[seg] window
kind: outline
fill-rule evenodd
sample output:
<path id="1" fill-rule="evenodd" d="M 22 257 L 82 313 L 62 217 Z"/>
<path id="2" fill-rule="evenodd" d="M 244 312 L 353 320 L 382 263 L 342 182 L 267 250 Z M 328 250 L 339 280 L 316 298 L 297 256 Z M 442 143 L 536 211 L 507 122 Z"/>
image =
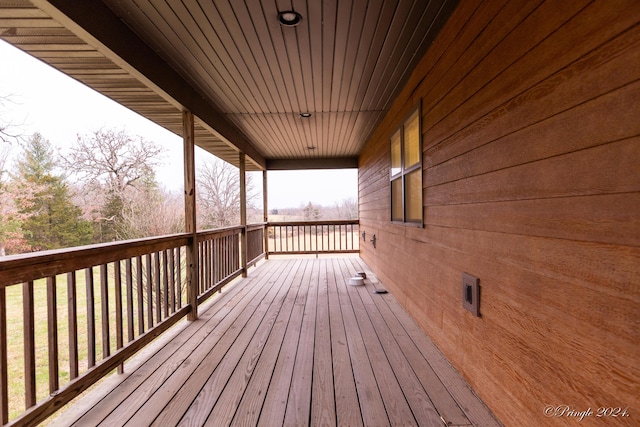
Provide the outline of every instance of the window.
<path id="1" fill-rule="evenodd" d="M 422 212 L 422 146 L 420 124 L 421 115 L 419 105 L 394 133 L 391 138 L 391 167 L 390 171 L 391 189 L 391 220 L 395 222 L 408 223 L 422 225 L 423 217 Z"/>

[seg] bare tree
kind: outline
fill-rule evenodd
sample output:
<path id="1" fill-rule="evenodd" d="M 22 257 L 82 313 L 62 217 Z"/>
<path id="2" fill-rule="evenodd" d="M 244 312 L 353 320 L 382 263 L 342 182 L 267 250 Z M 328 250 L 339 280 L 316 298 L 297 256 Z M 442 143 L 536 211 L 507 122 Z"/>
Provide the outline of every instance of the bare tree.
<path id="1" fill-rule="evenodd" d="M 130 203 L 124 208 L 123 215 L 122 233 L 123 237 L 129 239 L 178 233 L 184 231 L 184 198 L 182 194 L 170 192 L 163 188 L 151 188 L 146 191 L 140 191 L 136 193 Z"/>
<path id="2" fill-rule="evenodd" d="M 7 144 L 20 140 L 20 134 L 11 129 L 16 126 L 10 122 L 6 121 L 4 118 L 0 117 L 0 142 Z M 10 95 L 0 95 L 0 108 L 4 109 L 8 103 L 13 102 Z"/>
<path id="3" fill-rule="evenodd" d="M 212 157 L 199 165 L 197 176 L 197 187 L 196 191 L 199 215 L 198 222 L 203 229 L 236 225 L 240 223 L 240 197 L 239 170 L 234 166 L 215 157 Z M 248 174 L 246 178 L 247 198 L 247 205 L 252 206 L 256 200 L 257 194 L 254 188 L 252 176 Z"/>
<path id="4" fill-rule="evenodd" d="M 104 189 L 115 194 L 122 195 L 127 188 L 136 186 L 141 180 L 154 174 L 154 168 L 159 166 L 164 149 L 157 145 L 140 137 L 132 137 L 123 130 L 118 131 L 111 129 L 100 129 L 87 136 L 78 136 L 76 144 L 72 147 L 69 155 L 64 158 L 66 168 L 77 175 L 80 180 L 94 187 Z"/>
<path id="5" fill-rule="evenodd" d="M 307 202 L 309 203 L 303 208 L 303 219 L 306 221 L 315 221 L 320 219 L 320 210 L 319 206 L 315 205 L 311 202 Z"/>
<path id="6" fill-rule="evenodd" d="M 352 198 L 348 198 L 341 201 L 342 202 L 337 202 L 335 206 L 336 206 L 337 219 L 358 219 L 358 201 Z"/>
<path id="7" fill-rule="evenodd" d="M 0 187 L 6 179 L 8 175 L 7 165 L 11 150 L 11 146 L 8 144 L 3 144 L 0 148 Z"/>
<path id="8" fill-rule="evenodd" d="M 63 159 L 67 170 L 75 175 L 81 183 L 86 184 L 85 192 L 96 194 L 94 200 L 103 199 L 98 209 L 94 209 L 92 214 L 97 228 L 97 238 L 101 241 L 121 240 L 131 235 L 132 223 L 127 223 L 133 213 L 137 212 L 143 215 L 135 204 L 149 204 L 150 201 L 141 201 L 138 192 L 148 194 L 149 189 L 157 186 L 154 169 L 160 164 L 163 148 L 140 137 L 132 137 L 123 130 L 100 129 L 87 136 L 78 136 L 77 142 Z M 143 231 L 137 231 L 133 234 L 140 235 Z M 125 211 L 128 215 L 125 219 Z"/>

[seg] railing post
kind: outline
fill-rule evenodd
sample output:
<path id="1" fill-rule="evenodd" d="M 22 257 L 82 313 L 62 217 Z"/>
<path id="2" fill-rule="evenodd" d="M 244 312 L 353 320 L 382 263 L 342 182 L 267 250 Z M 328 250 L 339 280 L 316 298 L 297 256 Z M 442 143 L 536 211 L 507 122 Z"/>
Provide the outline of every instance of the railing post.
<path id="1" fill-rule="evenodd" d="M 8 351 L 7 322 L 6 313 L 7 309 L 6 298 L 6 288 L 0 286 L 0 400 L 0 423 L 3 425 L 9 422 L 8 371 Z"/>
<path id="2" fill-rule="evenodd" d="M 239 155 L 240 200 L 240 220 L 242 227 L 243 225 L 241 236 L 241 259 L 242 277 L 247 277 L 247 229 L 246 206 L 247 199 L 246 198 L 246 160 L 244 152 L 240 152 Z"/>
<path id="3" fill-rule="evenodd" d="M 263 233 L 264 247 L 265 259 L 268 259 L 269 255 L 269 249 L 268 245 L 269 241 L 268 236 L 269 236 L 268 215 L 267 178 L 267 171 L 266 168 L 263 172 L 263 220 L 265 224 Z"/>
<path id="4" fill-rule="evenodd" d="M 188 245 L 186 247 L 186 274 L 187 302 L 191 309 L 187 316 L 188 320 L 193 321 L 198 318 L 197 294 L 198 292 L 198 249 L 196 219 L 195 186 L 194 131 L 194 121 L 193 114 L 189 111 L 184 111 L 183 118 L 184 174 L 185 208 L 185 232 L 191 234 Z"/>

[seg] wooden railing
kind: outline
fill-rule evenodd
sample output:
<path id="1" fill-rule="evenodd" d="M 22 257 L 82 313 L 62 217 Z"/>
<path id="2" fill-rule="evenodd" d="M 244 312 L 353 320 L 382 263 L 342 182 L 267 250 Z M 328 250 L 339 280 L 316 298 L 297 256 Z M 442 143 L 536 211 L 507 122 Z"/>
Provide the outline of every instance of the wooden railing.
<path id="1" fill-rule="evenodd" d="M 267 254 L 308 254 L 331 253 L 359 253 L 359 220 L 336 220 L 334 221 L 312 221 L 290 222 L 271 222 L 267 223 L 268 241 Z"/>
<path id="2" fill-rule="evenodd" d="M 247 226 L 247 257 L 249 265 L 253 264 L 266 255 L 265 249 L 265 242 L 264 240 L 266 223 L 258 224 Z"/>
<path id="3" fill-rule="evenodd" d="M 122 372 L 123 362 L 194 309 L 187 299 L 189 284 L 185 253 L 194 242 L 190 234 L 175 235 L 6 257 L 0 261 L 0 421 L 4 424 L 34 424 L 40 422 L 114 369 Z M 197 305 L 248 268 L 241 261 L 242 234 L 247 233 L 247 266 L 263 256 L 263 224 L 255 226 L 240 226 L 197 233 Z"/>
<path id="4" fill-rule="evenodd" d="M 201 303 L 227 283 L 237 277 L 242 273 L 242 267 L 240 261 L 240 239 L 243 228 L 240 226 L 199 233 L 198 238 L 198 257 L 199 275 L 198 304 Z"/>
<path id="5" fill-rule="evenodd" d="M 303 254 L 359 252 L 358 221 L 281 222 L 231 227 L 197 233 L 195 240 L 190 233 L 5 257 L 0 262 L 0 420 L 2 424 L 27 425 L 39 423 L 114 369 L 122 372 L 125 361 L 190 312 L 197 310 L 197 306 L 266 255 L 265 242 L 270 254 Z M 198 249 L 194 274 L 190 275 L 187 253 L 194 246 Z M 196 306 L 190 304 L 190 276 L 197 282 Z"/>

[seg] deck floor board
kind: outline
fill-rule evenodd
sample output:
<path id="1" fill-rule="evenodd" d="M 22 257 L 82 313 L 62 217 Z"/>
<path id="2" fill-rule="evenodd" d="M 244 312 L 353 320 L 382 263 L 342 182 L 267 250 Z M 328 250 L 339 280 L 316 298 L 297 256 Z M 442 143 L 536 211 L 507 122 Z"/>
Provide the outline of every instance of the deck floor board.
<path id="1" fill-rule="evenodd" d="M 390 294 L 373 294 L 373 289 L 381 286 L 363 261 L 356 257 L 330 258 L 272 258 L 251 270 L 248 278 L 235 281 L 200 309 L 200 318 L 194 322 L 181 322 L 125 365 L 125 373 L 111 378 L 80 399 L 53 421 L 50 425 L 156 425 L 160 426 L 285 425 L 370 426 L 393 425 L 441 426 L 444 420 L 452 425 L 500 425 L 490 412 Z M 348 279 L 358 271 L 365 271 L 368 277 L 364 286 L 348 286 Z"/>

